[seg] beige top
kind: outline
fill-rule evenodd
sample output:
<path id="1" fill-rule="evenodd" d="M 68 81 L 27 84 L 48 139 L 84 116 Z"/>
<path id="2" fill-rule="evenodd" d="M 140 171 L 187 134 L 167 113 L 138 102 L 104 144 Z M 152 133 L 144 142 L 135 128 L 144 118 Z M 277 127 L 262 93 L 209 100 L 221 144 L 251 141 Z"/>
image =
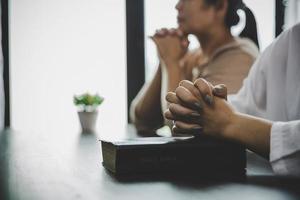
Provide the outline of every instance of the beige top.
<path id="1" fill-rule="evenodd" d="M 214 52 L 212 57 L 208 60 L 200 65 L 193 68 L 193 81 L 197 78 L 203 78 L 210 82 L 214 85 L 219 84 L 224 84 L 228 87 L 228 94 L 237 93 L 240 88 L 245 77 L 247 77 L 250 68 L 259 54 L 258 48 L 256 46 L 251 40 L 242 38 L 235 38 L 234 41 L 218 49 Z"/>
<path id="2" fill-rule="evenodd" d="M 235 93 L 241 88 L 244 78 L 247 77 L 250 68 L 254 62 L 259 53 L 258 49 L 254 43 L 251 40 L 242 38 L 235 38 L 233 42 L 219 48 L 215 51 L 210 59 L 205 61 L 201 58 L 201 54 L 195 52 L 191 52 L 190 63 L 195 63 L 195 65 L 191 64 L 192 66 L 192 70 L 191 79 L 204 78 L 213 84 L 226 84 L 228 88 L 228 93 L 230 94 Z M 147 90 L 148 84 L 146 83 L 142 89 L 133 101 L 131 105 L 130 112 L 130 116 L 131 120 L 136 126 L 140 130 L 145 130 L 154 131 L 152 130 L 158 127 L 152 127 L 151 122 L 138 119 L 135 115 L 135 108 L 137 104 L 142 98 Z M 165 98 L 167 91 L 168 93 L 166 85 L 168 81 L 163 65 L 162 67 L 161 92 L 161 105 L 162 115 L 167 108 L 167 104 Z M 170 125 L 170 124 L 166 121 L 161 123 Z"/>

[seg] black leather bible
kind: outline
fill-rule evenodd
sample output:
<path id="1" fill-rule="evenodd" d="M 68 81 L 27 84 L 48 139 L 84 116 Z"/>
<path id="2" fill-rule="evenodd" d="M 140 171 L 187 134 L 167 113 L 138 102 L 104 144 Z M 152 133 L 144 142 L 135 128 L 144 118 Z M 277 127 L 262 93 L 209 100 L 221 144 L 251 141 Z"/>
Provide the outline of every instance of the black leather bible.
<path id="1" fill-rule="evenodd" d="M 129 139 L 121 141 L 107 141 L 101 140 L 103 162 L 103 166 L 112 173 L 117 175 L 144 174 L 167 174 L 186 175 L 190 174 L 205 177 L 234 177 L 245 176 L 246 168 L 246 155 L 245 148 L 238 144 L 205 136 L 196 137 L 190 136 L 192 137 L 150 137 Z"/>

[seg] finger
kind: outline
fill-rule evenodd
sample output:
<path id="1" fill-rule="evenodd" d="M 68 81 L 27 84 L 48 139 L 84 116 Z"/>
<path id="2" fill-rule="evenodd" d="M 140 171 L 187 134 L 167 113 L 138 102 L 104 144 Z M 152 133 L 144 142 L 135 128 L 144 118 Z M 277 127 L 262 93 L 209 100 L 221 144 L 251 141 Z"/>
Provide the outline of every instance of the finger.
<path id="1" fill-rule="evenodd" d="M 166 100 L 170 103 L 174 103 L 178 104 L 182 103 L 180 101 L 174 92 L 168 92 L 166 96 Z"/>
<path id="2" fill-rule="evenodd" d="M 170 30 L 169 28 L 169 34 L 172 36 L 177 36 L 177 32 L 175 28 L 171 28 Z"/>
<path id="3" fill-rule="evenodd" d="M 171 103 L 169 106 L 169 111 L 171 112 L 173 119 L 184 119 L 189 120 L 193 118 L 199 119 L 201 118 L 201 114 L 200 113 L 196 111 L 183 106 L 179 104 L 177 104 Z"/>
<path id="4" fill-rule="evenodd" d="M 156 30 L 153 36 L 160 37 L 161 35 L 162 34 L 160 29 L 158 30 Z"/>
<path id="5" fill-rule="evenodd" d="M 213 94 L 216 96 L 227 100 L 227 89 L 226 85 L 222 84 L 220 84 L 215 86 L 214 86 L 213 90 Z"/>
<path id="6" fill-rule="evenodd" d="M 181 130 L 183 130 L 187 132 L 201 132 L 203 129 L 200 125 L 196 124 L 192 124 L 180 121 L 175 121 L 175 127 Z"/>
<path id="7" fill-rule="evenodd" d="M 177 36 L 181 38 L 185 36 L 184 35 L 182 31 L 183 30 L 177 29 L 176 28 L 176 32 Z"/>
<path id="8" fill-rule="evenodd" d="M 189 34 L 185 32 L 182 28 L 178 27 L 177 30 L 181 32 L 183 36 L 184 37 L 188 37 Z"/>
<path id="9" fill-rule="evenodd" d="M 164 117 L 169 120 L 176 120 L 176 117 L 171 113 L 169 109 L 167 109 L 164 114 Z"/>
<path id="10" fill-rule="evenodd" d="M 174 125 L 173 124 L 172 131 L 172 135 L 176 137 L 191 135 L 194 133 L 188 130 L 179 129 L 179 128 Z"/>
<path id="11" fill-rule="evenodd" d="M 160 37 L 156 35 L 152 36 L 149 36 L 149 38 L 153 41 L 157 48 L 158 53 L 160 56 L 160 52 L 161 51 L 160 47 L 161 49 L 160 44 L 161 37 Z"/>
<path id="12" fill-rule="evenodd" d="M 165 28 L 161 28 L 163 29 L 156 30 L 155 36 L 162 37 L 167 35 L 168 34 L 168 30 Z"/>
<path id="13" fill-rule="evenodd" d="M 195 87 L 199 90 L 203 99 L 207 104 L 212 105 L 213 105 L 214 101 L 213 103 L 213 96 L 212 92 L 213 86 L 204 79 L 202 78 L 197 79 L 194 83 Z"/>
<path id="14" fill-rule="evenodd" d="M 172 135 L 176 137 L 192 135 L 196 135 L 195 132 L 196 131 L 191 130 L 187 130 L 181 129 L 177 127 L 174 125 L 172 128 Z"/>
<path id="15" fill-rule="evenodd" d="M 153 36 L 149 36 L 149 37 L 157 46 L 157 44 L 158 40 L 157 42 L 158 36 L 156 34 Z"/>
<path id="16" fill-rule="evenodd" d="M 203 99 L 202 98 L 200 91 L 196 88 L 192 82 L 187 80 L 182 80 L 179 84 L 179 86 L 183 86 L 184 87 L 188 90 L 199 100 Z"/>
<path id="17" fill-rule="evenodd" d="M 195 110 L 200 111 L 202 108 L 201 103 L 200 105 L 199 101 L 189 90 L 182 86 L 178 86 L 175 91 L 176 95 L 180 101 L 181 101 L 183 105 L 191 109 L 197 109 Z"/>
<path id="18" fill-rule="evenodd" d="M 195 114 L 194 116 L 186 115 L 177 115 L 177 116 L 174 114 L 168 109 L 167 109 L 164 114 L 164 117 L 169 120 L 177 120 L 182 121 L 187 123 L 200 124 L 202 123 L 201 119 L 201 115 L 198 114 L 200 113 Z"/>
<path id="19" fill-rule="evenodd" d="M 181 40 L 181 44 L 182 48 L 187 49 L 189 45 L 189 40 L 186 38 L 185 38 Z"/>

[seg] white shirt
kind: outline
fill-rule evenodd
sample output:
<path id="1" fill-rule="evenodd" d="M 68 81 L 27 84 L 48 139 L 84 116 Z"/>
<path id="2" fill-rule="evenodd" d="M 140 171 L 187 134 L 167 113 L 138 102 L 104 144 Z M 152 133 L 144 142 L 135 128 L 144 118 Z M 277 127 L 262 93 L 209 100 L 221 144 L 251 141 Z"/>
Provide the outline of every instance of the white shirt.
<path id="1" fill-rule="evenodd" d="M 236 95 L 229 96 L 229 100 L 233 107 L 240 112 L 268 119 L 272 121 L 270 148 L 270 161 L 275 173 L 283 175 L 291 175 L 300 176 L 300 24 L 298 24 L 281 34 L 261 55 L 254 64 L 250 71 L 248 76 L 245 80 L 241 89 Z"/>

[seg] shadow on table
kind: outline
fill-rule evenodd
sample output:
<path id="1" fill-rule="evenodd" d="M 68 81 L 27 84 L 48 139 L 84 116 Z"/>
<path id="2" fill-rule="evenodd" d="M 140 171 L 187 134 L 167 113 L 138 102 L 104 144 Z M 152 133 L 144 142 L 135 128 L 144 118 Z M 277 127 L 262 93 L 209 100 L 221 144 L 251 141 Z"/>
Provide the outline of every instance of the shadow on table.
<path id="1" fill-rule="evenodd" d="M 237 194 L 240 189 L 241 194 L 246 191 L 256 192 L 258 196 L 261 195 L 269 194 L 277 199 L 278 195 L 288 195 L 290 199 L 297 199 L 300 195 L 300 179 L 287 177 L 280 177 L 272 175 L 265 176 L 261 175 L 256 175 L 244 177 L 240 177 L 228 179 L 203 178 L 195 176 L 175 176 L 167 175 L 169 176 L 147 175 L 139 176 L 137 175 L 133 176 L 121 177 L 117 177 L 112 174 L 106 170 L 106 173 L 110 176 L 113 181 L 124 184 L 154 183 L 166 183 L 175 188 L 182 191 L 198 191 L 215 193 L 217 190 L 226 191 L 233 191 Z"/>
<path id="2" fill-rule="evenodd" d="M 246 176 L 230 176 L 232 177 L 225 176 L 227 177 L 219 176 L 211 176 L 209 177 L 202 174 L 190 174 L 186 173 L 180 174 L 173 173 L 161 174 L 163 173 L 157 174 L 150 174 L 152 173 L 146 174 L 125 175 L 121 175 L 117 176 L 107 170 L 104 171 L 114 180 L 114 181 L 122 183 L 136 183 L 157 182 L 167 182 L 180 185 L 193 186 L 197 185 L 200 186 L 207 186 L 225 183 L 230 182 L 242 183 L 246 182 Z"/>
<path id="3" fill-rule="evenodd" d="M 285 189 L 293 191 L 297 193 L 298 194 L 300 194 L 300 178 L 296 178 L 290 177 L 269 175 L 269 176 L 258 175 L 254 175 L 252 176 L 248 176 L 245 184 L 258 185 L 263 186 L 272 187 L 280 189 Z"/>

